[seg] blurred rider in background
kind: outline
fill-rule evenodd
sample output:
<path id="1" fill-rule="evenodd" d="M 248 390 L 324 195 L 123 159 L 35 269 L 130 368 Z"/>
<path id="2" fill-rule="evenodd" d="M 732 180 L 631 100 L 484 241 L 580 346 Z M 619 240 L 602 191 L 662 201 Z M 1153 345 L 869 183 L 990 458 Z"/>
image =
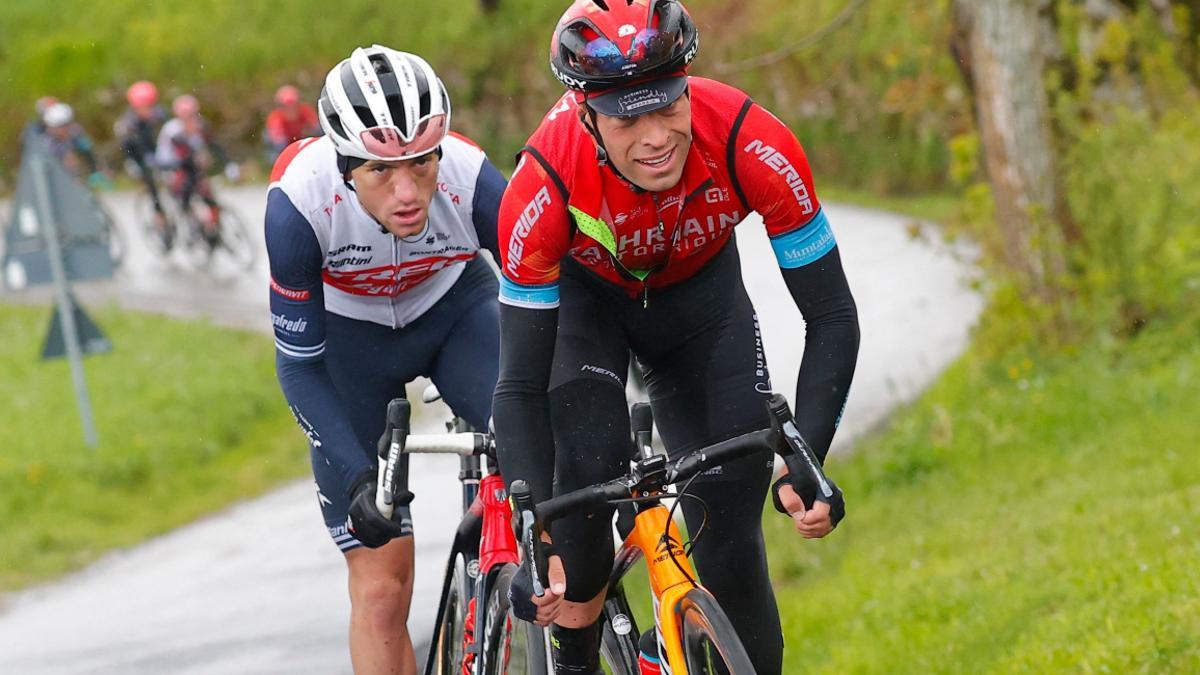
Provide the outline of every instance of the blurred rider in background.
<path id="1" fill-rule="evenodd" d="M 134 82 L 127 90 L 126 97 L 129 107 L 114 124 L 114 132 L 127 158 L 126 165 L 131 167 L 144 184 L 153 204 L 155 228 L 163 240 L 164 249 L 171 249 L 173 232 L 166 225 L 166 216 L 159 194 L 156 182 L 154 159 L 158 134 L 167 119 L 167 112 L 158 102 L 158 93 L 154 84 L 145 80 Z"/>
<path id="2" fill-rule="evenodd" d="M 82 182 L 87 182 L 90 187 L 102 187 L 110 185 L 108 178 L 101 172 L 101 168 L 94 153 L 92 140 L 74 118 L 74 112 L 71 106 L 62 102 L 55 102 L 47 107 L 42 116 L 44 130 L 42 137 L 51 153 L 68 171 Z"/>
<path id="3" fill-rule="evenodd" d="M 23 145 L 28 143 L 31 138 L 39 137 L 45 130 L 45 125 L 43 118 L 46 111 L 50 106 L 59 102 L 56 97 L 47 95 L 38 98 L 35 102 L 35 116 L 26 126 L 23 131 L 21 140 Z"/>
<path id="4" fill-rule="evenodd" d="M 264 139 L 268 161 L 272 163 L 289 144 L 304 138 L 321 136 L 322 132 L 315 108 L 311 105 L 302 101 L 299 90 L 293 85 L 283 85 L 276 91 L 275 98 L 276 108 L 266 117 Z"/>
<path id="5" fill-rule="evenodd" d="M 219 207 L 215 199 L 207 174 L 217 160 L 224 161 L 224 152 L 214 141 L 207 123 L 200 115 L 200 104 L 194 95 L 186 94 L 173 99 L 172 108 L 174 117 L 165 123 L 158 138 L 155 160 L 159 167 L 171 171 L 170 188 L 172 196 L 176 198 L 185 214 L 190 208 L 193 196 L 199 196 L 208 207 L 207 217 L 203 218 L 201 234 L 210 247 L 215 247 L 219 240 Z"/>

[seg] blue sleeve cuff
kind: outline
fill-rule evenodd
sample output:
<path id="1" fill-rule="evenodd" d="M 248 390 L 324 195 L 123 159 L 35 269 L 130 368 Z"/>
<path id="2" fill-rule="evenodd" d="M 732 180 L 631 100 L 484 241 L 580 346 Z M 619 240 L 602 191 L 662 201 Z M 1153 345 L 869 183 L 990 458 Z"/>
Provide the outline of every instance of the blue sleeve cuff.
<path id="1" fill-rule="evenodd" d="M 770 239 L 780 268 L 793 269 L 805 266 L 817 261 L 836 247 L 836 242 L 828 221 L 822 209 L 804 226 L 792 232 Z"/>
<path id="2" fill-rule="evenodd" d="M 557 282 L 549 284 L 537 285 L 522 285 L 501 277 L 499 301 L 503 304 L 530 309 L 552 309 L 559 307 L 559 286 Z"/>

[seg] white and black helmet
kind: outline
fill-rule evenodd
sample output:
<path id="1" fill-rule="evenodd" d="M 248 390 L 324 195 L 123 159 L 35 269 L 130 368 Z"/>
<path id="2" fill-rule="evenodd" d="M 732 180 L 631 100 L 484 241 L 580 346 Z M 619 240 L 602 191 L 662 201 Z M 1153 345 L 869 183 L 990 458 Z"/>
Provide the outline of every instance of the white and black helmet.
<path id="1" fill-rule="evenodd" d="M 318 104 L 320 124 L 342 158 L 361 160 L 380 160 L 391 161 L 413 158 L 436 150 L 448 132 L 450 123 L 450 103 L 443 84 L 426 61 L 418 56 L 377 45 L 366 48 L 358 48 L 328 73 Z"/>
<path id="2" fill-rule="evenodd" d="M 65 126 L 73 122 L 74 118 L 74 113 L 72 107 L 68 104 L 60 102 L 55 102 L 47 107 L 42 114 L 42 121 L 45 126 L 51 128 L 56 128 Z"/>

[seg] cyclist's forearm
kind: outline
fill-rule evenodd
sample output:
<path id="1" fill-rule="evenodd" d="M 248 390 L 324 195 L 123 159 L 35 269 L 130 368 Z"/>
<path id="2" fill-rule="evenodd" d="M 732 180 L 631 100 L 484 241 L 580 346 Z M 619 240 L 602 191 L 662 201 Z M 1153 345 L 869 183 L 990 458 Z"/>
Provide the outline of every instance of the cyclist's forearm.
<path id="1" fill-rule="evenodd" d="M 557 309 L 527 309 L 501 303 L 500 308 L 501 345 L 500 372 L 493 405 L 500 468 L 507 484 L 519 479 L 526 481 L 531 487 L 536 502 L 551 497 L 554 465 L 554 445 L 550 422 L 547 391 L 557 330 Z"/>
<path id="2" fill-rule="evenodd" d="M 322 358 L 302 359 L 291 357 L 276 351 L 276 372 L 282 390 L 296 421 L 317 453 L 333 464 L 340 476 L 343 494 L 349 490 L 358 476 L 372 468 L 370 454 L 362 449 L 354 433 Z M 381 409 L 380 418 L 385 413 Z"/>
<path id="3" fill-rule="evenodd" d="M 856 365 L 859 342 L 859 329 L 856 306 L 845 278 L 837 247 L 813 263 L 799 268 L 783 270 L 783 276 L 790 292 L 806 323 L 805 349 L 796 387 L 795 414 L 798 429 L 822 462 L 829 449 L 846 401 Z"/>

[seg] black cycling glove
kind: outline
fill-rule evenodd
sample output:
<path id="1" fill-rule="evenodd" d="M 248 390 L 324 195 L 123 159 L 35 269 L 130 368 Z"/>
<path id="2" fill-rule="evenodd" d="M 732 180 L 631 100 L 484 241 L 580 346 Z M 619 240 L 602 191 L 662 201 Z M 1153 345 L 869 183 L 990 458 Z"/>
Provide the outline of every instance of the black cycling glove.
<path id="1" fill-rule="evenodd" d="M 836 528 L 838 524 L 845 516 L 845 503 L 843 493 L 833 480 L 826 475 L 826 481 L 834 493 L 830 499 L 818 498 L 818 485 L 815 479 L 805 476 L 796 481 L 789 471 L 774 482 L 771 492 L 774 508 L 781 514 L 790 515 L 783 506 L 779 496 L 779 489 L 786 484 L 790 484 L 804 504 L 806 509 L 810 509 L 816 500 L 828 502 L 830 506 L 830 515 L 832 527 Z"/>
<path id="2" fill-rule="evenodd" d="M 534 592 L 530 570 L 533 565 L 521 564 L 511 580 L 508 591 L 508 599 L 515 617 L 533 624 L 536 618 L 537 607 L 532 600 Z M 552 543 L 542 543 L 543 555 L 548 559 L 559 554 Z"/>
<path id="3" fill-rule="evenodd" d="M 508 591 L 508 599 L 514 615 L 521 620 L 531 623 L 535 621 L 537 608 L 532 601 L 533 592 L 532 579 L 528 565 L 520 565 L 517 571 L 512 578 Z"/>
<path id="4" fill-rule="evenodd" d="M 347 523 L 348 531 L 367 548 L 379 548 L 393 539 L 405 534 L 400 519 L 403 514 L 400 508 L 410 503 L 413 497 L 412 492 L 404 491 L 396 494 L 394 500 L 395 510 L 391 518 L 385 518 L 379 511 L 375 503 L 377 475 L 375 470 L 362 473 L 349 493 L 350 501 Z"/>

